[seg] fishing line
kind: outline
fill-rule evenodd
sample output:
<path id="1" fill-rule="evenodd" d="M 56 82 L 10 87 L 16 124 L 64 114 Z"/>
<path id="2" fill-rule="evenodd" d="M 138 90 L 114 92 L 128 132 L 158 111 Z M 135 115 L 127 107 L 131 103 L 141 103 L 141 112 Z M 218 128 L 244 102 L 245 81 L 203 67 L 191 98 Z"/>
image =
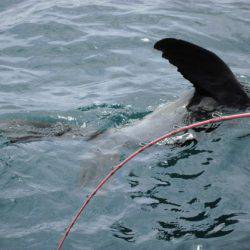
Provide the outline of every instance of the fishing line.
<path id="1" fill-rule="evenodd" d="M 159 142 L 176 134 L 193 128 L 212 123 L 215 123 L 230 120 L 244 118 L 250 118 L 250 113 L 241 113 L 243 114 L 238 114 L 226 116 L 215 117 L 211 119 L 191 124 L 174 130 L 152 141 L 140 148 L 117 165 L 110 171 L 106 177 L 102 179 L 96 187 L 87 197 L 80 208 L 77 213 L 73 218 L 71 222 L 67 228 L 64 234 L 60 240 L 59 239 L 57 250 L 61 250 L 64 242 L 67 237 L 69 234 L 72 228 L 80 216 L 84 209 L 90 201 L 98 191 L 111 177 L 111 176 L 121 168 L 129 161 L 140 153 L 146 149 Z"/>

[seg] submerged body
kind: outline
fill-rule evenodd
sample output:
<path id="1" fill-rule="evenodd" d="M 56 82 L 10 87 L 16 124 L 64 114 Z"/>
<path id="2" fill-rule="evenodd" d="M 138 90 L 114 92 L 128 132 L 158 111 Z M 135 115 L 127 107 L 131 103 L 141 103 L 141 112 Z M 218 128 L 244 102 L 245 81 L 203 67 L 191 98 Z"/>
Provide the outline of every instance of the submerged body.
<path id="1" fill-rule="evenodd" d="M 97 136 L 89 141 L 88 152 L 85 151 L 81 158 L 83 162 L 80 182 L 85 185 L 95 179 L 95 177 L 105 175 L 109 169 L 115 165 L 124 158 L 125 155 L 128 155 L 147 143 L 171 131 L 176 127 L 188 125 L 194 116 L 196 109 L 200 109 L 200 106 L 195 106 L 193 111 L 188 112 L 186 107 L 193 95 L 193 90 L 181 96 L 178 100 L 161 105 L 148 115 L 141 120 L 138 120 L 128 125 L 121 128 L 113 128 Z M 191 130 L 163 142 L 164 145 L 180 144 L 181 145 L 187 141 L 196 139 L 195 132 Z M 203 104 L 206 103 L 206 108 L 207 114 L 212 110 L 214 110 L 214 105 L 216 102 L 211 98 L 206 98 Z"/>
<path id="2" fill-rule="evenodd" d="M 187 112 L 186 107 L 189 101 L 193 94 L 193 91 L 192 91 L 183 95 L 176 101 L 171 102 L 160 105 L 158 108 L 141 120 L 139 120 L 120 129 L 111 129 L 102 135 L 97 138 L 104 140 L 105 138 L 109 138 L 116 141 L 123 141 L 122 138 L 128 138 L 126 139 L 132 141 L 137 144 L 146 142 L 155 138 L 170 130 L 175 126 L 183 125 L 183 120 Z M 95 142 L 95 140 L 92 141 Z"/>

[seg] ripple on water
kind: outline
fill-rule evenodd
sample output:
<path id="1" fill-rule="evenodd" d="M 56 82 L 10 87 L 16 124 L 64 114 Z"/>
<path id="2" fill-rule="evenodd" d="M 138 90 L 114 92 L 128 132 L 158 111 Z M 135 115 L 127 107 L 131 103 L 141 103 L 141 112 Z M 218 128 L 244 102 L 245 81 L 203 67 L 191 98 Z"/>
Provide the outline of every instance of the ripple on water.
<path id="1" fill-rule="evenodd" d="M 120 128 L 136 120 L 142 119 L 161 103 L 175 99 L 191 86 L 153 50 L 153 42 L 164 37 L 177 37 L 199 44 L 215 52 L 227 62 L 240 80 L 248 86 L 250 82 L 249 43 L 249 1 L 173 1 L 116 0 L 94 1 L 65 0 L 53 1 L 14 0 L 0 2 L 0 101 L 0 243 L 2 249 L 42 249 L 55 247 L 60 235 L 83 199 L 107 171 L 109 155 L 99 159 L 93 152 L 99 147 L 85 141 L 83 134 L 106 130 L 113 127 Z M 237 122 L 204 127 L 196 131 L 196 140 L 182 145 L 158 145 L 145 152 L 117 174 L 91 203 L 65 243 L 65 249 L 119 249 L 199 249 L 248 249 L 250 243 L 249 234 L 250 188 L 249 177 L 249 124 L 246 120 Z M 24 136 L 26 132 L 46 136 L 29 142 L 9 143 L 7 132 Z M 61 128 L 58 124 L 70 128 L 71 136 L 60 137 Z M 116 159 L 122 159 L 130 152 L 131 148 L 126 148 Z M 16 125 L 9 126 L 9 121 Z"/>

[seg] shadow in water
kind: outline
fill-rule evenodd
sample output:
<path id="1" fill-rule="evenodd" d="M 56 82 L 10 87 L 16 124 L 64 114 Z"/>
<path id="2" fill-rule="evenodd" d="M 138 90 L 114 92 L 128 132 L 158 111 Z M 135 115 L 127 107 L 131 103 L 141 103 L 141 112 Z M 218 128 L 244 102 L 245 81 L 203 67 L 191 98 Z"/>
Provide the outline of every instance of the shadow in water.
<path id="1" fill-rule="evenodd" d="M 120 223 L 116 222 L 117 223 L 114 223 L 111 227 L 113 234 L 113 236 L 117 238 L 122 239 L 128 242 L 134 242 L 135 240 L 135 234 L 132 229 L 129 228 L 124 226 Z"/>
<path id="2" fill-rule="evenodd" d="M 207 238 L 220 237 L 228 234 L 234 231 L 231 229 L 226 230 L 227 227 L 234 224 L 238 222 L 238 220 L 234 218 L 240 214 L 232 213 L 233 214 L 222 215 L 217 218 L 215 218 L 211 224 L 207 226 L 207 223 L 202 226 L 198 227 L 195 224 L 191 226 L 195 229 L 187 230 L 176 222 L 170 222 L 158 221 L 160 228 L 157 228 L 158 233 L 157 238 L 161 240 L 165 240 L 167 241 L 187 235 L 193 236 L 199 238 Z M 201 212 L 196 216 L 188 218 L 180 217 L 182 219 L 192 222 L 205 220 L 209 216 L 204 213 L 206 212 Z"/>

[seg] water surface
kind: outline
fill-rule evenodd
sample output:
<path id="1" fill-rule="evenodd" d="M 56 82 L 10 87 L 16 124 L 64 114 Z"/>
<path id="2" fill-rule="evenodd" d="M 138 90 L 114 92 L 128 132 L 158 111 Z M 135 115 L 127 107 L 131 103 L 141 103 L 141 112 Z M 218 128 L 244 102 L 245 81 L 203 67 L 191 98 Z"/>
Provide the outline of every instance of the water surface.
<path id="1" fill-rule="evenodd" d="M 153 47 L 154 42 L 165 37 L 176 37 L 196 43 L 215 52 L 227 62 L 240 81 L 250 86 L 250 31 L 250 6 L 248 0 L 236 1 L 230 0 L 188 1 L 152 1 L 134 0 L 120 1 L 12 0 L 0 2 L 0 118 L 2 124 L 0 138 L 0 249 L 55 249 L 58 239 L 85 197 L 105 173 L 112 167 L 103 160 L 98 162 L 90 153 L 91 145 L 83 136 L 52 137 L 44 124 L 48 124 L 59 134 L 62 127 L 72 126 L 88 132 L 116 127 L 120 128 L 147 115 L 159 105 L 176 99 L 184 92 L 193 87 L 177 73 L 175 68 L 169 65 Z M 157 146 L 144 153 L 119 172 L 90 204 L 65 243 L 65 249 L 248 249 L 250 244 L 250 209 L 249 120 L 223 123 L 215 130 L 197 132 L 197 140 L 182 146 Z M 30 133 L 43 133 L 47 137 L 16 143 L 9 143 L 8 135 L 24 136 L 28 129 Z M 126 148 L 120 155 L 120 160 L 130 151 Z M 30 127 L 30 123 L 39 125 Z M 12 122 L 12 127 L 5 123 Z"/>

